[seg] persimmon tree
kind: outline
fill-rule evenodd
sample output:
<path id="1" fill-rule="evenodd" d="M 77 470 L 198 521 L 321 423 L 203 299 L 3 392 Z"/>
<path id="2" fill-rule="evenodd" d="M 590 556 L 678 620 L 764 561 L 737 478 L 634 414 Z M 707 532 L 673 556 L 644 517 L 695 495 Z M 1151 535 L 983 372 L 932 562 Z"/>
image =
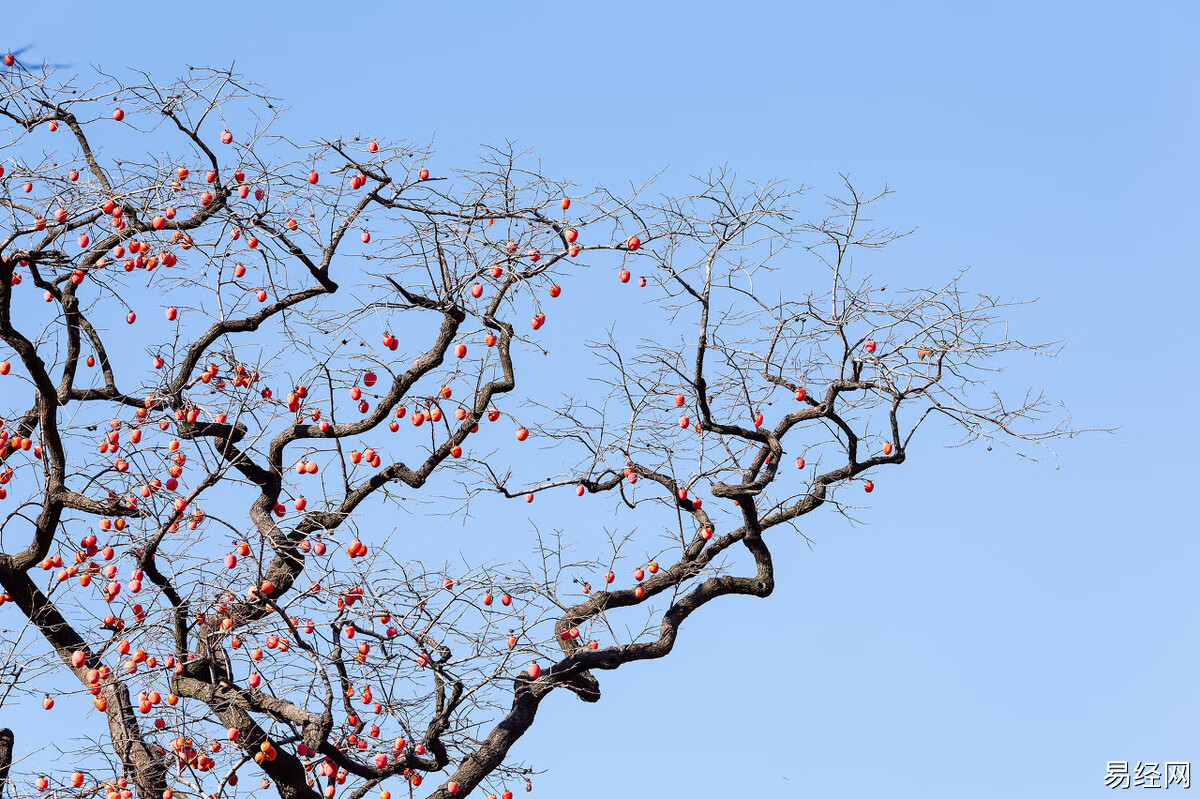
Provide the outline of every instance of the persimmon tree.
<path id="1" fill-rule="evenodd" d="M 782 183 L 746 184 L 723 170 L 694 180 L 692 191 L 650 199 L 651 187 L 585 190 L 544 175 L 536 161 L 510 147 L 490 148 L 469 168 L 437 169 L 431 152 L 381 136 L 299 143 L 282 132 L 273 99 L 229 70 L 195 69 L 170 84 L 140 73 L 69 78 L 12 64 L 3 73 L 0 196 L 0 615 L 8 673 L 6 706 L 73 715 L 58 747 L 13 761 L 7 787 L 18 796 L 216 797 L 265 788 L 283 797 L 504 794 L 526 787 L 531 768 L 508 755 L 554 690 L 598 702 L 603 672 L 669 654 L 688 616 L 728 595 L 769 596 L 774 584 L 770 537 L 824 507 L 845 513 L 916 445 L 956 429 L 968 440 L 1004 441 L 1022 453 L 1070 430 L 1033 395 L 1004 400 L 996 370 L 1011 357 L 1047 351 L 1008 336 L 1003 301 L 966 292 L 956 275 L 939 287 L 886 289 L 853 263 L 901 237 L 868 221 L 869 197 L 846 182 L 815 222 L 799 222 L 806 193 Z M 625 293 L 633 339 L 597 303 L 593 380 L 571 383 L 540 367 L 543 350 L 572 345 L 549 336 L 560 292 L 598 292 L 601 281 Z M 546 533 L 532 516 L 514 560 L 458 558 L 464 534 L 500 503 L 532 503 L 544 492 L 578 493 L 585 515 Z"/>

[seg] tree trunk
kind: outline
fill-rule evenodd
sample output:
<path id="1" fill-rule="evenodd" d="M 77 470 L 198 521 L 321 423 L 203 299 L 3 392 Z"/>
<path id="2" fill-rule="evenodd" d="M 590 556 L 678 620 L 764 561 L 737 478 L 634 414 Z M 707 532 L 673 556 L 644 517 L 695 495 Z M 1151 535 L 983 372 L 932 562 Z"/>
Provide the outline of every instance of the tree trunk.
<path id="1" fill-rule="evenodd" d="M 7 728 L 0 728 L 0 799 L 6 794 L 7 780 L 12 761 L 14 744 L 15 740 L 13 732 Z"/>

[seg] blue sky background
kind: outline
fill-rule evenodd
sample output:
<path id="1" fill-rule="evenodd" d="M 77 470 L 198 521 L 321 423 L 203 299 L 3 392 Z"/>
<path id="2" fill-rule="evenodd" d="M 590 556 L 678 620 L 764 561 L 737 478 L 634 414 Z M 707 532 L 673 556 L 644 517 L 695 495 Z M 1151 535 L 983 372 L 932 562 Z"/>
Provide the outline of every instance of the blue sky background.
<path id="1" fill-rule="evenodd" d="M 1020 376 L 1066 402 L 1079 426 L 1120 429 L 1061 443 L 1059 465 L 1021 461 L 998 450 L 919 448 L 878 484 L 857 528 L 830 511 L 804 526 L 816 547 L 785 531 L 774 542 L 779 587 L 771 599 L 725 601 L 688 621 L 673 657 L 601 676 L 606 695 L 597 707 L 555 695 L 516 753 L 550 772 L 535 779 L 535 796 L 988 797 L 1102 797 L 1106 760 L 1200 762 L 1197 615 L 1198 526 L 1189 501 L 1191 450 L 1197 446 L 1195 341 L 1191 322 L 1197 279 L 1197 9 L 1187 3 L 616 3 L 450 4 L 204 3 L 191 16 L 172 4 L 19 3 L 6 8 L 2 48 L 36 43 L 31 55 L 113 70 L 135 65 L 167 79 L 190 64 L 235 65 L 291 105 L 287 128 L 316 137 L 368 134 L 432 142 L 445 169 L 474 160 L 481 144 L 513 139 L 537 152 L 551 176 L 619 187 L 668 167 L 659 189 L 680 189 L 688 175 L 727 163 L 748 179 L 783 177 L 833 192 L 843 171 L 865 187 L 888 183 L 898 192 L 883 208 L 882 222 L 919 232 L 891 249 L 881 267 L 899 284 L 930 285 L 970 264 L 969 286 L 1041 301 L 1016 317 L 1020 338 L 1067 340 L 1062 356 Z"/>

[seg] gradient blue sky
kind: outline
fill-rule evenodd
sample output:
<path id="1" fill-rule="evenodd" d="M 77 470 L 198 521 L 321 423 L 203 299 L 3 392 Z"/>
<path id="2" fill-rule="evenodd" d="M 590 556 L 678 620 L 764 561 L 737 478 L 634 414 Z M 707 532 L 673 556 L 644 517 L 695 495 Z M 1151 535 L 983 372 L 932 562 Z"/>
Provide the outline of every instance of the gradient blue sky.
<path id="1" fill-rule="evenodd" d="M 1018 319 L 1020 337 L 1068 341 L 1057 361 L 1032 364 L 1027 378 L 1067 404 L 1079 426 L 1120 428 L 1061 444 L 1059 468 L 977 448 L 919 450 L 879 485 L 856 528 L 830 512 L 805 527 L 816 548 L 787 533 L 775 542 L 779 589 L 769 600 L 730 601 L 687 622 L 673 658 L 602 677 L 607 695 L 598 707 L 554 696 L 517 752 L 550 772 L 536 779 L 535 796 L 991 797 L 1102 797 L 1105 761 L 1200 761 L 1197 619 L 1198 525 L 1186 497 L 1197 430 L 1195 344 L 1191 318 L 1198 287 L 1193 237 L 1198 213 L 1196 5 L 1097 1 L 1085 3 L 809 2 L 522 4 L 271 3 L 125 4 L 74 2 L 8 4 L 0 49 L 36 43 L 31 55 L 116 70 L 132 65 L 171 78 L 188 64 L 235 65 L 291 105 L 288 127 L 318 136 L 369 134 L 432 140 L 443 164 L 469 163 L 483 144 L 512 139 L 537 151 L 548 174 L 617 187 L 669 167 L 660 187 L 669 192 L 690 174 L 729 162 L 745 178 L 783 177 L 833 191 L 841 171 L 863 184 L 895 187 L 884 222 L 920 230 L 889 254 L 890 280 L 926 286 L 970 264 L 972 286 L 1041 301 Z"/>

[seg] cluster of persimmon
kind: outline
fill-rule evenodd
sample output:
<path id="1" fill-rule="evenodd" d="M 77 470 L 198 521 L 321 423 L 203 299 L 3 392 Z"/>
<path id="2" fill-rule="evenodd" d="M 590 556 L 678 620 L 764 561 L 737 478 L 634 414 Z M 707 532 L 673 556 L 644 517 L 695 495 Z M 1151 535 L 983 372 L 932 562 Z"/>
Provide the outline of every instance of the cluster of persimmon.
<path id="1" fill-rule="evenodd" d="M 202 772 L 212 771 L 217 762 L 190 738 L 178 737 L 171 742 L 170 751 L 179 770 L 189 767 Z M 333 785 L 343 785 L 349 775 L 344 769 L 338 769 L 329 757 L 317 757 L 302 743 L 297 746 L 297 753 L 303 758 L 310 758 L 304 763 L 305 770 L 322 778 L 331 778 L 331 785 L 325 788 L 325 796 L 332 797 L 336 792 Z M 371 723 L 361 735 L 350 731 L 334 744 L 339 748 L 369 749 L 382 733 L 378 723 Z M 156 690 L 142 691 L 138 697 L 139 713 L 149 714 L 163 702 L 173 707 L 180 698 L 170 692 L 163 697 Z M 135 673 L 137 664 L 157 665 L 156 659 L 141 649 L 133 650 L 129 640 L 117 642 L 116 651 L 130 657 L 126 672 Z M 85 672 L 85 678 L 92 689 L 98 709 L 107 709 L 107 701 L 100 694 L 101 681 L 109 678 L 111 673 L 107 666 Z M 369 685 L 358 695 L 361 704 L 370 706 L 375 715 L 383 712 L 383 705 L 376 700 Z M 263 742 L 252 755 L 255 762 L 275 760 L 276 751 L 271 742 Z M 338 608 L 352 605 L 363 597 L 363 587 L 354 587 L 338 598 Z M 264 645 L 269 649 L 287 650 L 287 640 L 271 634 Z M 75 668 L 85 668 L 87 659 L 85 651 L 78 651 L 72 654 L 71 663 Z M 384 768 L 389 760 L 388 754 L 377 750 L 372 758 L 376 768 Z M 392 754 L 399 757 L 408 745 L 403 737 L 397 737 L 392 747 Z M 422 775 L 409 769 L 403 776 L 413 786 L 421 785 Z M 292 626 L 311 633 L 315 625 L 290 618 Z M 527 666 L 530 679 L 538 679 L 542 668 L 535 662 Z M 179 672 L 182 664 L 176 665 L 174 657 L 168 656 L 164 665 Z M 346 722 L 353 728 L 360 724 L 358 713 L 351 713 Z M 206 747 L 214 754 L 222 749 L 220 741 L 210 741 Z M 264 658 L 263 650 L 255 648 L 249 655 L 256 662 Z M 228 732 L 228 740 L 235 743 L 239 737 L 239 731 L 232 727 Z M 261 684 L 261 677 L 256 673 L 250 676 L 249 683 L 253 688 Z M 155 727 L 161 730 L 167 728 L 167 722 L 160 718 L 155 720 Z M 233 648 L 240 648 L 243 642 L 236 635 L 232 640 Z M 360 643 L 360 662 L 368 650 L 369 646 Z M 419 755 L 425 754 L 425 747 L 418 743 L 413 750 Z M 47 790 L 48 782 L 43 779 L 37 783 L 39 790 Z M 507 606 L 512 598 L 504 593 L 500 601 Z M 345 634 L 354 638 L 354 626 L 347 626 Z M 567 631 L 569 637 L 579 637 L 578 628 Z M 230 785 L 237 785 L 236 773 L 227 778 Z M 458 785 L 448 782 L 448 792 L 455 793 Z M 453 581 L 447 577 L 442 587 L 453 588 Z M 392 620 L 389 614 L 378 617 L 384 624 Z M 244 542 L 238 546 L 241 551 L 248 552 L 248 546 Z M 94 535 L 84 546 L 95 547 Z M 227 612 L 223 603 L 216 608 L 219 613 Z M 355 697 L 355 689 L 351 686 L 346 694 Z M 509 646 L 515 645 L 515 637 L 510 635 Z M 388 629 L 389 638 L 397 633 L 394 629 Z M 314 777 L 308 776 L 309 785 L 315 785 Z M 260 588 L 269 593 L 269 587 L 264 584 Z M 124 795 L 118 792 L 117 799 L 124 799 Z M 47 698 L 48 707 L 54 703 Z M 506 791 L 504 797 L 513 795 Z"/>
<path id="2" fill-rule="evenodd" d="M 133 793 L 129 788 L 126 777 L 121 777 L 97 787 L 104 790 L 106 799 L 132 799 Z M 70 778 L 70 784 L 75 788 L 82 787 L 86 779 L 85 775 L 79 771 L 74 771 Z M 50 785 L 48 780 L 44 775 L 36 778 L 34 782 L 35 788 L 39 791 L 47 791 Z"/>
<path id="3" fill-rule="evenodd" d="M 131 271 L 136 268 L 153 269 L 160 263 L 170 267 L 176 262 L 175 255 L 165 252 L 159 257 L 147 257 L 140 255 L 125 262 L 125 271 Z M 123 208 L 110 199 L 101 206 L 104 213 L 111 215 L 113 229 L 122 230 L 127 227 Z M 252 187 L 247 184 L 245 172 L 239 168 L 234 172 L 235 192 L 240 199 L 248 199 Z M 173 220 L 178 213 L 176 207 L 171 206 L 152 218 L 151 225 L 156 230 L 163 230 L 169 220 Z M 187 167 L 179 167 L 169 185 L 174 192 L 182 192 L 191 173 Z M 185 250 L 195 245 L 191 237 L 176 230 L 172 236 L 172 243 L 181 243 Z M 357 190 L 367 183 L 367 176 L 360 172 L 349 179 L 350 188 Z M 197 197 L 202 207 L 210 207 L 216 198 L 211 191 L 205 190 Z M 143 242 L 132 242 L 128 250 L 131 255 L 149 251 Z M 56 224 L 65 224 L 70 218 L 66 209 L 60 207 L 55 214 Z M 213 170 L 206 170 L 204 177 L 206 183 L 215 184 L 219 175 Z M 226 129 L 219 137 L 223 144 L 233 143 L 233 134 Z M 47 226 L 45 218 L 37 217 L 34 221 L 34 230 L 45 230 Z M 84 249 L 91 243 L 88 234 L 79 234 L 78 245 Z M 256 236 L 246 236 L 247 247 L 254 249 L 260 244 Z M 264 188 L 254 188 L 253 193 L 256 201 L 262 201 L 266 195 Z M 319 173 L 314 170 L 308 174 L 307 181 L 314 185 L 320 181 Z M 72 168 L 67 174 L 68 181 L 75 182 L 79 180 L 80 172 Z M 83 281 L 83 272 L 77 269 L 70 278 L 78 284 Z M 421 168 L 418 172 L 418 180 L 429 180 L 429 169 Z M 241 239 L 244 233 L 236 227 L 230 233 L 232 240 Z M 113 119 L 120 122 L 124 119 L 124 111 L 118 108 L 113 114 Z M 32 192 L 35 184 L 26 180 L 21 188 L 27 193 Z M 58 120 L 49 120 L 48 127 L 52 133 L 59 128 Z M 295 231 L 299 225 L 295 219 L 289 219 L 286 227 Z M 123 247 L 113 254 L 118 260 L 126 254 Z M 106 259 L 100 259 L 94 266 L 99 269 L 107 265 Z M 362 236 L 363 243 L 370 242 L 370 234 L 364 230 Z M 258 299 L 264 302 L 266 295 L 264 289 L 258 291 Z M 131 311 L 127 319 L 131 325 L 136 317 Z M 0 166 L 0 177 L 4 170 Z"/>
<path id="4" fill-rule="evenodd" d="M 31 452 L 34 458 L 41 460 L 42 456 L 42 448 L 31 439 L 17 435 L 11 435 L 5 430 L 0 430 L 0 454 L 3 454 L 3 449 L 6 445 L 13 453 L 19 450 Z"/>
<path id="5" fill-rule="evenodd" d="M 123 262 L 124 271 L 131 272 L 136 268 L 151 271 L 160 265 L 171 267 L 179 261 L 168 249 L 152 256 L 152 244 L 135 240 L 113 248 L 114 261 Z M 119 231 L 127 229 L 126 208 L 110 198 L 100 205 L 100 210 L 109 217 L 112 228 Z M 178 211 L 174 206 L 170 206 L 151 218 L 151 227 L 158 232 L 166 228 L 167 222 L 176 218 Z M 236 187 L 234 191 L 240 199 L 249 198 L 252 188 L 246 182 L 246 173 L 239 167 L 233 174 Z M 182 192 L 191 171 L 185 167 L 179 167 L 169 185 L 174 192 Z M 191 236 L 177 230 L 172 233 L 171 242 L 187 250 L 196 245 Z M 66 208 L 58 207 L 53 216 L 55 225 L 65 225 L 73 220 Z M 211 190 L 203 190 L 197 198 L 201 207 L 210 207 L 216 198 Z M 45 231 L 49 224 L 44 217 L 36 216 L 32 224 L 34 231 Z M 357 189 L 365 185 L 367 177 L 360 173 L 349 180 L 351 187 Z M 85 278 L 85 271 L 76 268 L 69 277 L 78 286 Z M 91 237 L 86 233 L 79 233 L 77 241 L 80 248 L 87 248 L 91 243 Z M 208 170 L 204 174 L 205 183 L 216 184 L 218 177 L 216 171 Z M 99 258 L 92 264 L 91 269 L 102 269 L 109 265 L 108 258 Z M 68 182 L 77 182 L 81 176 L 78 170 L 70 169 L 67 173 Z M 253 192 L 255 201 L 262 201 L 266 195 L 264 188 L 254 188 Z M 22 184 L 22 190 L 28 194 L 34 190 L 34 181 L 28 180 Z M 247 236 L 246 243 L 252 249 L 257 248 L 259 242 L 255 236 Z M 233 137 L 228 130 L 221 134 L 222 143 L 232 143 Z M 237 240 L 244 235 L 236 226 L 231 232 L 231 238 Z M 58 120 L 50 120 L 47 125 L 52 132 L 59 128 Z M 136 314 L 131 310 L 125 320 L 131 325 L 136 319 Z M 19 273 L 14 273 L 12 283 L 18 286 L 21 280 Z M 309 174 L 309 183 L 317 183 L 317 172 Z M 235 271 L 239 278 L 246 272 L 240 264 Z M 119 109 L 113 116 L 119 121 L 125 117 Z M 54 300 L 53 292 L 46 290 L 47 302 Z M 289 220 L 289 227 L 294 230 L 297 226 L 295 220 Z M 265 300 L 265 291 L 259 290 L 259 301 Z M 20 261 L 21 266 L 29 266 L 28 261 Z M 422 174 L 427 178 L 428 170 L 421 170 Z M 364 235 L 364 243 L 370 236 Z M 0 166 L 0 177 L 4 170 Z"/>
<path id="6" fill-rule="evenodd" d="M 170 750 L 174 758 L 177 770 L 182 771 L 185 767 L 190 767 L 202 772 L 211 771 L 216 765 L 216 761 L 202 751 L 198 751 L 192 739 L 180 737 L 174 739 L 170 745 Z M 210 745 L 211 750 L 215 752 L 220 751 L 220 744 L 214 740 Z M 164 793 L 164 799 L 170 799 L 166 794 L 170 792 L 169 788 Z"/>

